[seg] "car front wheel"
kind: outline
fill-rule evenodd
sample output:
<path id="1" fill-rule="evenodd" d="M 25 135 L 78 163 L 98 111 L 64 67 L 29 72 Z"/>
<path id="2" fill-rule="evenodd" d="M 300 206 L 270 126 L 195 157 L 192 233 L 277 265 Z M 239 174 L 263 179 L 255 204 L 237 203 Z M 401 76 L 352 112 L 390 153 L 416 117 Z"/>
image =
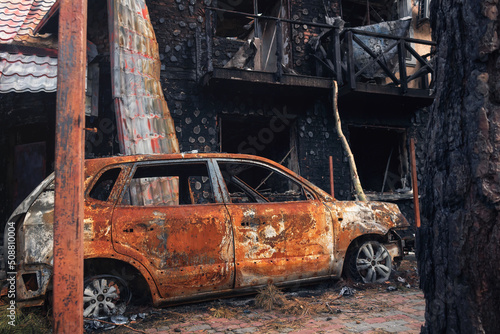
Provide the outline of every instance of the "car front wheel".
<path id="1" fill-rule="evenodd" d="M 391 275 L 392 265 L 392 260 L 390 255 L 385 246 L 376 241 L 365 241 L 349 255 L 349 273 L 352 278 L 357 281 L 362 281 L 365 283 L 381 283 L 387 281 Z"/>

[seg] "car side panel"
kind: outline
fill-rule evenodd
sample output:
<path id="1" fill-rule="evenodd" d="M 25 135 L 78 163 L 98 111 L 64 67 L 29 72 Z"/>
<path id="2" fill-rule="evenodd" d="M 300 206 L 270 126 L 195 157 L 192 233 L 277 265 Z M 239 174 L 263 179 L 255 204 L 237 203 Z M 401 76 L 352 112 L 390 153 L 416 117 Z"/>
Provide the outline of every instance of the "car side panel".
<path id="1" fill-rule="evenodd" d="M 230 213 L 235 233 L 236 288 L 241 288 L 271 283 L 277 283 L 330 275 L 333 263 L 333 231 L 330 216 L 326 214 L 324 206 L 320 201 L 312 201 L 273 203 L 227 204 Z"/>

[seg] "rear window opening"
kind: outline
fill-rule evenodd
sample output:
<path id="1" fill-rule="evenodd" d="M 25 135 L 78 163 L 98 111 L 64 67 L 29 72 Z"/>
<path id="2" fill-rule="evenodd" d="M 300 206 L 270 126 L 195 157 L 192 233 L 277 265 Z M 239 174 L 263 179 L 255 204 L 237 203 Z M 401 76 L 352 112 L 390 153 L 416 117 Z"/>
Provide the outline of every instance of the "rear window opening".
<path id="1" fill-rule="evenodd" d="M 114 168 L 106 171 L 101 175 L 99 179 L 95 184 L 89 194 L 90 197 L 101 201 L 107 201 L 110 195 L 114 185 L 121 171 L 121 168 Z"/>

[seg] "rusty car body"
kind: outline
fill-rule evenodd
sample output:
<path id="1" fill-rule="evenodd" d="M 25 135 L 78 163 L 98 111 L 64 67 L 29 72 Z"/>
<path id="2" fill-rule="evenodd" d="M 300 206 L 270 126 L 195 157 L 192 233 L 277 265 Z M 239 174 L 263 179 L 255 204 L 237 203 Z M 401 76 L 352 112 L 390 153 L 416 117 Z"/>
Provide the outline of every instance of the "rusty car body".
<path id="1" fill-rule="evenodd" d="M 338 278 L 343 274 L 367 282 L 379 282 L 389 279 L 393 262 L 403 259 L 402 241 L 396 230 L 406 228 L 408 223 L 395 204 L 376 202 L 338 201 L 305 179 L 273 161 L 249 155 L 214 153 L 123 156 L 87 160 L 85 164 L 85 195 L 84 244 L 85 271 L 84 316 L 111 314 L 129 301 L 132 294 L 149 295 L 154 305 L 205 299 L 234 292 L 247 293 L 270 283 L 278 285 L 304 283 L 327 278 Z M 17 297 L 19 301 L 42 299 L 50 290 L 53 258 L 54 181 L 53 175 L 42 182 L 15 211 L 7 223 L 17 227 Z M 136 292 L 142 288 L 148 293 Z"/>

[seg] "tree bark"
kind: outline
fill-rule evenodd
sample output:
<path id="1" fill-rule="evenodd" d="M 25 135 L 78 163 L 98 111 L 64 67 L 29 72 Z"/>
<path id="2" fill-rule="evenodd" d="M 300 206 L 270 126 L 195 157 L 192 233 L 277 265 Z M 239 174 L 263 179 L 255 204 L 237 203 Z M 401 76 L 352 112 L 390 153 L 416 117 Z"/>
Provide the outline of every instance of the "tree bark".
<path id="1" fill-rule="evenodd" d="M 340 139 L 349 161 L 350 171 L 352 183 L 353 183 L 357 199 L 363 201 L 367 201 L 366 197 L 362 188 L 357 171 L 355 162 L 354 157 L 351 150 L 346 138 L 343 133 L 339 114 L 338 109 L 338 86 L 336 81 L 333 81 L 333 111 L 335 124 L 337 133 Z"/>
<path id="2" fill-rule="evenodd" d="M 422 286 L 426 300 L 426 323 L 421 333 L 498 333 L 500 327 L 498 320 L 500 313 L 500 86 L 500 61 L 498 49 L 498 1 L 455 0 L 438 0 L 431 3 L 433 38 L 438 43 L 436 61 L 437 77 L 436 98 L 432 107 L 428 128 L 429 136 L 422 191 L 422 227 L 417 234 L 417 253 Z"/>

